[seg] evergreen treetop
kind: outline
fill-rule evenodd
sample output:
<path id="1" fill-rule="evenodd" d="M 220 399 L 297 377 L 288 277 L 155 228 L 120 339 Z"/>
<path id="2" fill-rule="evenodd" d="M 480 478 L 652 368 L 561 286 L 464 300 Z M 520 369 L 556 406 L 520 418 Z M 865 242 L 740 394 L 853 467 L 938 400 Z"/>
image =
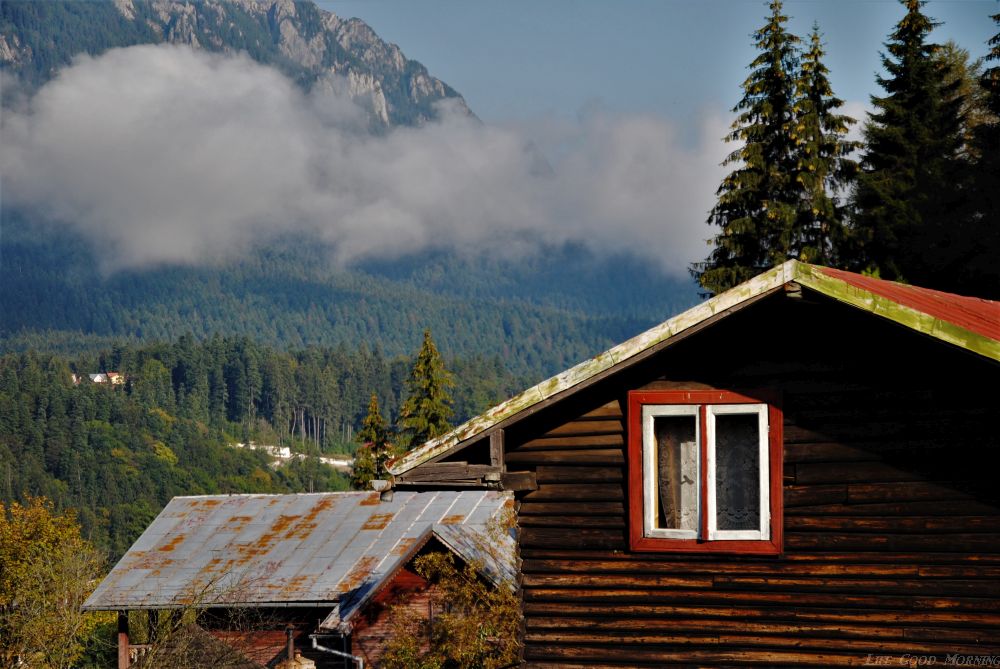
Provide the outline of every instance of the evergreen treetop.
<path id="1" fill-rule="evenodd" d="M 380 411 L 377 394 L 372 392 L 367 412 L 363 420 L 362 428 L 356 435 L 359 446 L 355 454 L 351 477 L 351 484 L 354 489 L 365 490 L 373 479 L 385 478 L 387 473 L 386 466 L 389 459 L 395 455 L 389 428 Z"/>
<path id="2" fill-rule="evenodd" d="M 453 414 L 452 400 L 448 390 L 455 385 L 451 375 L 447 370 L 428 330 L 424 331 L 423 343 L 406 382 L 408 396 L 400 410 L 400 423 L 403 445 L 407 448 L 412 448 L 443 434 L 451 429 L 450 420 Z"/>
<path id="3" fill-rule="evenodd" d="M 828 77 L 829 72 L 822 60 L 825 54 L 818 25 L 814 24 L 808 47 L 802 55 L 800 73 L 796 83 L 796 133 L 798 148 L 798 178 L 805 191 L 794 241 L 794 250 L 803 261 L 826 265 L 836 265 L 835 251 L 840 247 L 844 234 L 844 209 L 837 196 L 855 176 L 857 164 L 849 155 L 859 147 L 859 143 L 847 140 L 846 136 L 855 119 L 835 112 L 844 105 L 842 100 L 834 96 Z"/>
<path id="4" fill-rule="evenodd" d="M 923 0 L 901 0 L 908 10 L 890 37 L 882 62 L 887 74 L 876 78 L 886 95 L 871 97 L 875 109 L 865 127 L 865 152 L 855 194 L 854 231 L 858 246 L 853 268 L 874 272 L 885 278 L 935 285 L 933 274 L 944 269 L 934 256 L 933 248 L 947 249 L 957 231 L 953 213 L 960 209 L 962 167 L 958 158 L 962 142 L 962 97 L 958 93 L 958 82 L 949 77 L 947 62 L 934 57 L 940 46 L 927 41 L 936 24 L 922 12 Z"/>
<path id="5" fill-rule="evenodd" d="M 996 263 L 1000 255 L 1000 30 L 987 42 L 991 48 L 984 60 L 985 68 L 979 80 L 982 96 L 984 117 L 983 122 L 975 126 L 972 133 L 974 165 L 972 196 L 973 226 L 969 233 L 975 251 L 963 266 L 967 277 L 965 293 L 993 299 L 1000 299 L 1000 264 Z M 991 17 L 1000 29 L 1000 12 Z"/>
<path id="6" fill-rule="evenodd" d="M 982 73 L 981 84 L 987 93 L 988 105 L 995 117 L 1000 118 L 1000 30 L 987 42 L 991 49 L 985 60 L 993 64 Z M 1000 29 L 1000 13 L 990 16 Z"/>
<path id="7" fill-rule="evenodd" d="M 744 96 L 733 110 L 738 116 L 726 141 L 742 143 L 722 164 L 736 166 L 717 189 L 718 202 L 710 212 L 708 223 L 722 228 L 712 241 L 714 247 L 705 261 L 692 267 L 692 273 L 709 293 L 719 293 L 785 260 L 792 248 L 802 189 L 796 177 L 797 163 L 794 105 L 798 38 L 786 31 L 781 0 L 772 0 L 768 22 L 753 35 L 759 54 L 750 65 L 751 72 L 742 85 Z"/>

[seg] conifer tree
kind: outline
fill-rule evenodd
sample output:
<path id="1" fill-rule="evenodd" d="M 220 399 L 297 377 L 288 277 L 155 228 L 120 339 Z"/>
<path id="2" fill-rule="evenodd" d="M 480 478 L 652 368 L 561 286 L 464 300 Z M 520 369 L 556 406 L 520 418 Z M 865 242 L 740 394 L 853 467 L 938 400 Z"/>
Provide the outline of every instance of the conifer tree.
<path id="1" fill-rule="evenodd" d="M 386 466 L 389 459 L 395 455 L 388 426 L 380 411 L 377 395 L 372 392 L 366 416 L 363 420 L 362 429 L 357 433 L 356 438 L 359 444 L 355 454 L 351 477 L 351 487 L 361 490 L 367 489 L 371 480 L 385 478 L 387 473 Z"/>
<path id="2" fill-rule="evenodd" d="M 453 414 L 449 390 L 454 384 L 451 374 L 447 371 L 431 336 L 430 330 L 424 330 L 423 343 L 406 383 L 408 395 L 400 411 L 400 423 L 403 445 L 407 448 L 415 447 L 448 431 L 451 427 L 449 421 Z"/>
<path id="3" fill-rule="evenodd" d="M 760 53 L 750 65 L 751 73 L 743 84 L 744 96 L 733 110 L 738 116 L 726 141 L 743 143 L 741 147 L 730 154 L 723 164 L 736 166 L 717 189 L 718 201 L 710 213 L 708 223 L 722 228 L 712 241 L 714 247 L 705 261 L 692 266 L 691 273 L 710 294 L 719 293 L 785 260 L 792 253 L 803 188 L 796 177 L 798 167 L 794 115 L 795 81 L 798 64 L 796 45 L 800 40 L 786 31 L 781 0 L 771 0 L 768 23 L 753 34 Z"/>
<path id="4" fill-rule="evenodd" d="M 983 94 L 986 112 L 984 122 L 975 127 L 973 137 L 976 160 L 973 172 L 973 201 L 972 205 L 974 224 L 970 237 L 974 240 L 977 252 L 969 258 L 964 267 L 968 276 L 965 293 L 992 299 L 1000 299 L 1000 265 L 997 261 L 1000 256 L 1000 30 L 987 42 L 991 48 L 985 59 L 987 66 L 979 81 Z M 991 17 L 1000 29 L 1000 12 Z"/>
<path id="5" fill-rule="evenodd" d="M 818 26 L 814 24 L 808 48 L 802 55 L 800 74 L 796 83 L 796 133 L 798 157 L 798 177 L 805 191 L 791 251 L 803 261 L 826 265 L 837 265 L 836 254 L 844 237 L 845 208 L 838 196 L 855 176 L 857 165 L 849 156 L 860 144 L 846 139 L 847 132 L 856 120 L 836 112 L 844 103 L 834 95 L 828 78 L 829 71 L 822 61 L 824 51 Z"/>
<path id="6" fill-rule="evenodd" d="M 936 24 L 921 12 L 924 0 L 901 0 L 908 10 L 886 43 L 887 53 L 881 57 L 888 76 L 876 78 L 886 95 L 871 97 L 875 108 L 864 129 L 866 147 L 854 200 L 857 212 L 851 227 L 857 244 L 853 266 L 889 279 L 910 281 L 924 285 L 939 286 L 954 240 L 965 232 L 954 213 L 961 210 L 963 168 L 959 156 L 962 143 L 962 97 L 958 93 L 958 82 L 949 76 L 946 61 L 934 57 L 940 47 L 926 40 Z"/>

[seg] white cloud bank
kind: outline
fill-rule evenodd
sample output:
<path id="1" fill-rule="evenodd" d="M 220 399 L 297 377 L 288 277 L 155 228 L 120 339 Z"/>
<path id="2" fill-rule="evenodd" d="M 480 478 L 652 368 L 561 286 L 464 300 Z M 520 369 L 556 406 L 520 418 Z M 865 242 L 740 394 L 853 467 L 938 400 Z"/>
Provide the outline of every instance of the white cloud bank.
<path id="1" fill-rule="evenodd" d="M 631 251 L 657 260 L 665 270 L 680 273 L 706 253 L 705 239 L 712 233 L 704 222 L 723 172 L 725 120 L 708 117 L 694 142 L 669 121 L 652 117 L 591 114 L 577 123 L 540 123 L 541 135 L 520 129 L 489 127 L 445 107 L 439 121 L 417 129 L 401 128 L 379 138 L 363 133 L 364 113 L 346 98 L 335 94 L 303 95 L 286 77 L 243 56 L 221 56 L 171 46 L 138 46 L 79 59 L 35 95 L 22 110 L 5 110 L 0 138 L 4 199 L 75 227 L 108 252 L 102 255 L 116 267 L 166 263 L 196 263 L 236 253 L 283 233 L 317 234 L 335 248 L 338 260 L 394 256 L 432 246 L 503 251 L 529 249 L 539 242 L 584 241 L 596 250 Z"/>

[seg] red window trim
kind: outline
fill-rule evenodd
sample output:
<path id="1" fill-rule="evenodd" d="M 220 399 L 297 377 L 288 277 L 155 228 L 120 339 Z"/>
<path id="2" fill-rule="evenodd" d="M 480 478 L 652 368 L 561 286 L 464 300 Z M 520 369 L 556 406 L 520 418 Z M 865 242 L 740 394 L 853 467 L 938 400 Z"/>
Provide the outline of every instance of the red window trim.
<path id="1" fill-rule="evenodd" d="M 780 394 L 774 391 L 746 391 L 738 392 L 715 390 L 652 390 L 628 392 L 628 474 L 629 530 L 630 546 L 632 551 L 780 555 L 783 548 L 783 415 L 780 404 Z M 769 540 L 708 540 L 707 514 L 702 511 L 700 539 L 678 539 L 644 536 L 643 526 L 642 433 L 642 405 L 668 405 L 669 404 L 767 404 L 769 432 L 768 439 L 769 465 L 770 536 Z M 707 476 L 701 475 L 701 500 L 707 500 Z M 702 437 L 700 445 L 702 462 L 707 461 L 707 441 Z M 706 435 L 705 412 L 700 411 L 701 435 Z"/>

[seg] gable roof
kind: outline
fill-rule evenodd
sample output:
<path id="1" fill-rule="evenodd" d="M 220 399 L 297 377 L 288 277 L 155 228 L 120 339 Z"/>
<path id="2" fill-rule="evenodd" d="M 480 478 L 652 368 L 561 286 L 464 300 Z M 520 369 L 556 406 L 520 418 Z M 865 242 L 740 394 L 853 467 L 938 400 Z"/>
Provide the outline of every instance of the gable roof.
<path id="1" fill-rule="evenodd" d="M 382 501 L 378 492 L 174 497 L 87 600 L 84 610 L 110 610 L 199 606 L 336 606 L 334 625 L 343 626 L 433 535 L 467 562 L 477 564 L 493 582 L 512 581 L 514 572 L 513 537 L 488 531 L 487 524 L 501 513 L 511 493 L 480 491 L 394 492 L 390 501 Z"/>
<path id="2" fill-rule="evenodd" d="M 869 277 L 849 272 L 789 260 L 784 263 L 547 380 L 498 405 L 449 432 L 412 450 L 389 464 L 390 473 L 397 476 L 519 417 L 533 410 L 546 401 L 577 391 L 606 376 L 609 372 L 635 363 L 668 345 L 791 284 L 796 283 L 831 298 L 993 360 L 1000 361 L 1000 302 L 956 295 Z"/>

